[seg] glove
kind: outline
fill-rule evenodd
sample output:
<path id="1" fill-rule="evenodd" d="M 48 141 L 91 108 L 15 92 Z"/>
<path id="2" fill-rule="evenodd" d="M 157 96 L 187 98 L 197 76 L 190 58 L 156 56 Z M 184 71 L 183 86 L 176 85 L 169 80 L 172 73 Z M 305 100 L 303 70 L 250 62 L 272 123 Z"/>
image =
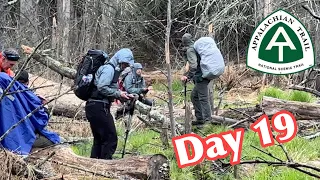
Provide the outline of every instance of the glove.
<path id="1" fill-rule="evenodd" d="M 144 94 L 148 93 L 149 90 L 146 88 L 144 89 L 142 89 L 142 94 Z"/>

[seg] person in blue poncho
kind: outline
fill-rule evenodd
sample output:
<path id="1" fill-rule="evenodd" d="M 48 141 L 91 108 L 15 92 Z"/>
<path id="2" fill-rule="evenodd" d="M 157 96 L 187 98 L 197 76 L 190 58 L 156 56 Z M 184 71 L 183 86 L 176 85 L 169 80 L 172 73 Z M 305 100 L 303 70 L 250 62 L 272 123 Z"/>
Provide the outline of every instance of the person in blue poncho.
<path id="1" fill-rule="evenodd" d="M 45 112 L 44 108 L 40 108 L 40 110 L 36 112 L 30 117 L 28 118 L 15 128 L 0 142 L 3 148 L 5 148 L 15 153 L 22 155 L 28 155 L 33 148 L 38 147 L 44 147 L 49 145 L 54 144 L 60 143 L 60 139 L 59 135 L 53 132 L 46 130 L 46 126 L 48 125 L 49 115 Z M 38 107 L 42 105 L 41 99 L 31 91 L 26 91 L 22 92 L 16 93 L 10 95 L 6 95 L 0 102 L 0 136 L 4 134 L 11 127 L 26 116 L 31 112 Z M 13 79 L 13 78 L 4 73 L 0 72 L 0 95 L 8 86 Z M 17 80 L 11 88 L 10 88 L 9 92 L 15 92 L 19 90 L 24 90 L 29 87 L 19 82 Z"/>

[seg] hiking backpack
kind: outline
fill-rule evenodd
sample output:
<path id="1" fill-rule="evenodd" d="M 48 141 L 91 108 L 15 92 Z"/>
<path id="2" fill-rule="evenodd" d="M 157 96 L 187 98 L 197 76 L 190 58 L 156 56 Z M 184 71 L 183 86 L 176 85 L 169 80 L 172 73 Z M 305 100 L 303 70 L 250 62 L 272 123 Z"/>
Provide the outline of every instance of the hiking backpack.
<path id="1" fill-rule="evenodd" d="M 194 48 L 199 55 L 200 57 L 200 66 L 202 73 L 202 77 L 211 80 L 216 78 L 223 74 L 225 69 L 225 65 L 223 57 L 215 42 L 213 38 L 209 37 L 200 37 L 194 44 Z"/>
<path id="2" fill-rule="evenodd" d="M 97 70 L 98 70 L 100 66 L 104 65 L 105 61 L 108 60 L 108 56 L 104 51 L 98 50 L 93 50 L 93 49 L 88 51 L 86 55 L 82 57 L 82 59 L 77 68 L 76 76 L 74 80 L 75 89 L 74 90 L 75 95 L 82 100 L 87 101 L 90 97 L 95 87 L 94 82 L 95 74 Z"/>
<path id="3" fill-rule="evenodd" d="M 118 80 L 118 84 L 119 88 L 121 91 L 125 91 L 124 85 L 124 81 L 127 75 L 131 72 L 132 72 L 133 68 L 134 67 L 127 67 L 121 74 Z"/>

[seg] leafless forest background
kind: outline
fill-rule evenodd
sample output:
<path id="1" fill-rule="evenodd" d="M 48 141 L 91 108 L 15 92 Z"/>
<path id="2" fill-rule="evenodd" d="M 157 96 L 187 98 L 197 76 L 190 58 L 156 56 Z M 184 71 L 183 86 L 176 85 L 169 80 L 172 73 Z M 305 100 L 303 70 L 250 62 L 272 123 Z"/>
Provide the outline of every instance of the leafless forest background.
<path id="1" fill-rule="evenodd" d="M 87 0 L 15 0 L 9 1 L 5 0 L 1 2 L 0 11 L 0 34 L 1 48 L 14 47 L 21 51 L 21 45 L 35 47 L 44 37 L 49 36 L 49 41 L 40 48 L 45 49 L 51 49 L 50 56 L 58 60 L 67 66 L 75 68 L 79 59 L 88 49 L 95 48 L 105 50 L 110 56 L 118 50 L 125 47 L 131 48 L 137 61 L 142 63 L 147 69 L 151 70 L 155 68 L 165 68 L 165 42 L 167 6 L 167 1 L 161 0 Z M 301 5 L 307 5 L 316 14 L 320 14 L 319 9 L 320 2 L 315 0 L 303 1 L 283 0 L 178 0 L 172 2 L 172 21 L 170 39 L 170 51 L 172 67 L 179 70 L 184 64 L 181 55 L 181 37 L 184 33 L 189 32 L 198 38 L 207 34 L 208 25 L 212 24 L 216 40 L 221 50 L 227 65 L 245 63 L 247 46 L 252 32 L 263 16 L 276 9 L 281 8 L 290 12 L 301 20 L 309 31 L 315 46 L 317 60 L 319 63 L 319 42 L 320 36 L 317 32 L 319 27 L 319 21 L 312 17 Z M 44 66 L 32 60 L 27 69 L 32 73 L 45 76 L 52 80 L 57 80 L 55 73 Z M 301 82 L 303 78 L 299 78 Z"/>

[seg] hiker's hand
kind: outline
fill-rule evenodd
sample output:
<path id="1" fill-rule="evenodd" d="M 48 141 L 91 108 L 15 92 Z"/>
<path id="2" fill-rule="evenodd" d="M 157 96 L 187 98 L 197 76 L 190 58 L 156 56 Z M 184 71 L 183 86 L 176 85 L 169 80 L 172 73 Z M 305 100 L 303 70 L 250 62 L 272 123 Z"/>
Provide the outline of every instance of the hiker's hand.
<path id="1" fill-rule="evenodd" d="M 150 90 L 147 88 L 143 88 L 142 91 L 143 94 L 145 94 Z"/>
<path id="2" fill-rule="evenodd" d="M 46 99 L 42 96 L 41 95 L 37 95 L 40 99 L 43 105 L 44 104 L 48 102 L 47 99 Z"/>
<path id="3" fill-rule="evenodd" d="M 132 99 L 136 97 L 132 94 L 127 94 L 127 98 L 128 97 Z"/>
<path id="4" fill-rule="evenodd" d="M 126 99 L 131 99 L 126 95 L 128 95 L 127 92 L 121 91 L 120 93 L 120 97 Z"/>
<path id="5" fill-rule="evenodd" d="M 154 87 L 150 86 L 148 88 L 149 91 L 153 90 L 153 88 Z"/>
<path id="6" fill-rule="evenodd" d="M 181 81 L 185 82 L 189 79 L 185 76 L 182 76 L 181 79 Z"/>

